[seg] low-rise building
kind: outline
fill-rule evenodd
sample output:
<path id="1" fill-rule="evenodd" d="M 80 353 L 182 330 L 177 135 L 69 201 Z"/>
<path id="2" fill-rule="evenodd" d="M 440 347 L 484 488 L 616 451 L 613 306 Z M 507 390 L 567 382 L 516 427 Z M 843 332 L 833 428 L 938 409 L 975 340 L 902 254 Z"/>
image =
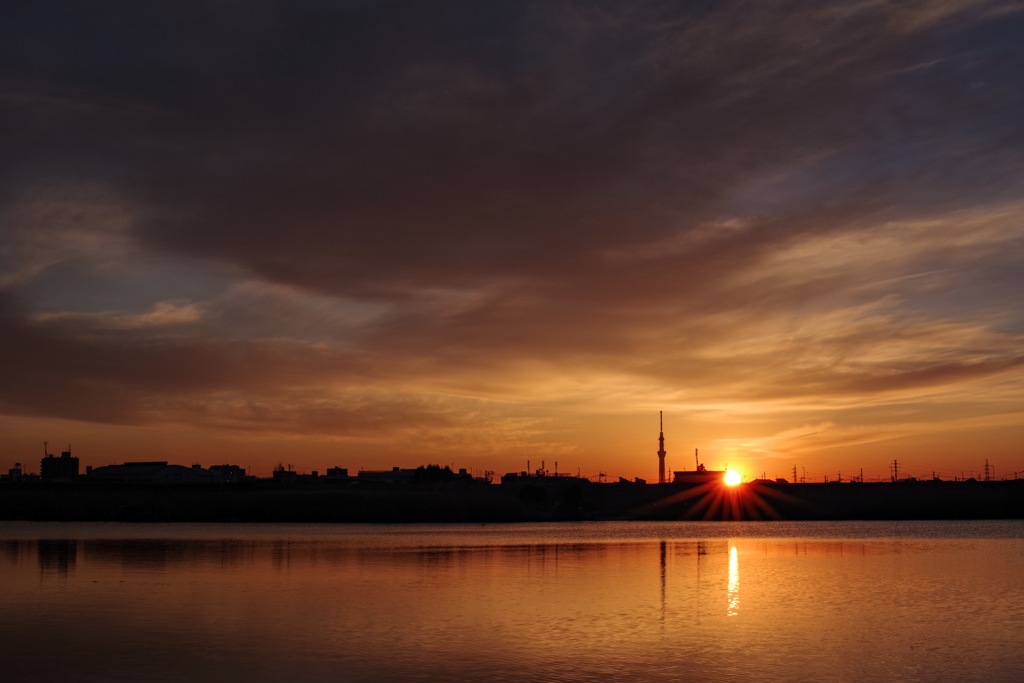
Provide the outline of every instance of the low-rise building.
<path id="1" fill-rule="evenodd" d="M 171 464 L 166 461 L 134 461 L 87 469 L 87 475 L 90 480 L 131 483 L 176 484 L 221 483 L 229 481 L 228 477 L 221 472 L 205 469 L 197 464 L 189 466 Z"/>
<path id="2" fill-rule="evenodd" d="M 390 470 L 362 470 L 357 473 L 357 482 L 372 483 L 386 483 L 390 484 L 399 483 L 410 483 L 416 480 L 416 469 L 394 467 Z"/>
<path id="3" fill-rule="evenodd" d="M 245 469 L 237 465 L 227 464 L 221 465 L 213 465 L 209 467 L 210 472 L 220 475 L 224 482 L 239 482 L 248 478 Z"/>

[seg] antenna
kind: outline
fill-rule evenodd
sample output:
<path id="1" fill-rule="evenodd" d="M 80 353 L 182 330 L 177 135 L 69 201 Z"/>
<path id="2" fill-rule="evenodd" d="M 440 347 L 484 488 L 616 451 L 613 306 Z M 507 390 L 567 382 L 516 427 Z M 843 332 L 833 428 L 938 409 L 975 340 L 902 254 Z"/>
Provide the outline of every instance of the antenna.
<path id="1" fill-rule="evenodd" d="M 695 448 L 695 462 L 697 469 L 700 469 L 699 464 L 699 449 Z"/>

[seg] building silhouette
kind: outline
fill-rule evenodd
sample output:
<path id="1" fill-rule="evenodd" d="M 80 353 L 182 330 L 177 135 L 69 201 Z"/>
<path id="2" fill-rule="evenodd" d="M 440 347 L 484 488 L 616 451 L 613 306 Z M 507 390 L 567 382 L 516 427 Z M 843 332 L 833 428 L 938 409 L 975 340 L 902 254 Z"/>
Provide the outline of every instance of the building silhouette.
<path id="1" fill-rule="evenodd" d="M 189 466 L 170 464 L 166 461 L 135 461 L 86 469 L 89 480 L 149 484 L 176 484 L 223 483 L 236 480 L 231 466 L 227 465 L 216 466 L 217 470 L 203 468 L 199 465 Z M 226 473 L 224 468 L 229 468 Z"/>
<path id="2" fill-rule="evenodd" d="M 724 481 L 726 470 L 708 470 L 703 463 L 699 462 L 699 451 L 695 448 L 695 465 L 696 469 L 692 471 L 684 470 L 673 472 L 673 483 L 699 484 L 714 481 Z"/>
<path id="3" fill-rule="evenodd" d="M 44 443 L 44 457 L 40 463 L 40 479 L 45 482 L 69 482 L 75 480 L 79 474 L 79 459 L 71 455 L 70 447 L 58 457 L 46 452 L 47 448 Z"/>

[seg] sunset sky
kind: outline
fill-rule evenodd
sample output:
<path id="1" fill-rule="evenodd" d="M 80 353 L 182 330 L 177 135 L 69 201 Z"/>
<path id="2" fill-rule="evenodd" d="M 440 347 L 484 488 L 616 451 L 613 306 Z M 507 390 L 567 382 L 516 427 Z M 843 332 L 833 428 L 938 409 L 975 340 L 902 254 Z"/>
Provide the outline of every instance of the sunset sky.
<path id="1" fill-rule="evenodd" d="M 664 410 L 668 469 L 693 468 L 695 447 L 708 467 L 779 476 L 888 478 L 895 458 L 903 475 L 980 476 L 987 458 L 1000 477 L 1024 469 L 1024 5 L 1017 1 L 477 2 L 15 2 L 4 3 L 0 37 L 0 470 L 21 461 L 37 472 L 45 441 L 58 453 L 69 445 L 85 466 L 135 460 L 240 464 L 265 477 L 279 461 L 301 471 L 443 464 L 501 473 L 539 466 L 592 476 L 657 478 L 658 410 Z"/>

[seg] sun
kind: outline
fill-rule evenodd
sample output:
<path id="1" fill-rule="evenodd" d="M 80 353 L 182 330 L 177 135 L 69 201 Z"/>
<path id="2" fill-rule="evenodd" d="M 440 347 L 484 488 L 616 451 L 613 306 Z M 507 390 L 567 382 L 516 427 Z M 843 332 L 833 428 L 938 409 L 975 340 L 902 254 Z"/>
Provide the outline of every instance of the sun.
<path id="1" fill-rule="evenodd" d="M 725 472 L 724 480 L 725 484 L 730 487 L 739 485 L 742 481 L 742 477 L 741 473 L 735 470 L 729 469 Z"/>

